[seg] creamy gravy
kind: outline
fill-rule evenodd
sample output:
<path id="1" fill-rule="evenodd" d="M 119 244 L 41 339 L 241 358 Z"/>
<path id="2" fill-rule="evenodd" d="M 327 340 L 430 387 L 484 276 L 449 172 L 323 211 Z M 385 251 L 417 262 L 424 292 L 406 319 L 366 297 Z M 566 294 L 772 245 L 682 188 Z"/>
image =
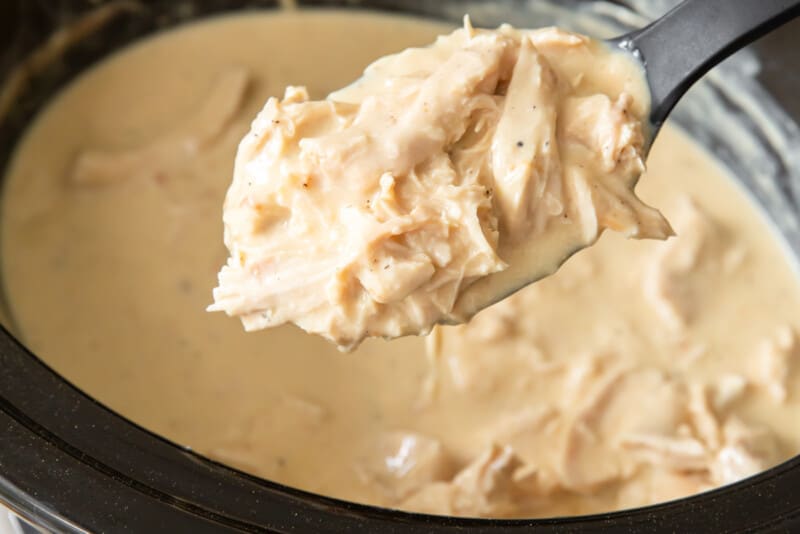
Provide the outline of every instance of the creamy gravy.
<path id="1" fill-rule="evenodd" d="M 22 141 L 10 170 L 3 199 L 2 252 L 5 283 L 21 339 L 55 369 L 103 403 L 155 432 L 244 470 L 297 487 L 351 500 L 439 513 L 498 516 L 540 516 L 596 512 L 664 500 L 725 483 L 785 459 L 800 450 L 800 376 L 796 333 L 800 327 L 800 288 L 797 277 L 764 221 L 714 160 L 669 125 L 661 133 L 648 160 L 650 169 L 637 192 L 645 201 L 662 207 L 679 235 L 666 242 L 634 242 L 611 234 L 569 260 L 561 271 L 459 327 L 436 328 L 430 337 L 367 341 L 353 354 L 342 354 L 326 342 L 290 326 L 246 335 L 237 321 L 204 311 L 218 267 L 228 255 L 220 239 L 221 207 L 237 143 L 267 96 L 280 94 L 287 83 L 304 84 L 318 98 L 356 77 L 375 57 L 428 41 L 449 28 L 399 17 L 319 12 L 238 16 L 192 25 L 127 49 L 86 74 L 54 100 Z M 130 161 L 124 173 L 103 174 L 103 158 L 110 154 Z M 82 181 L 78 155 L 88 154 L 100 162 L 89 175 L 103 179 Z"/>

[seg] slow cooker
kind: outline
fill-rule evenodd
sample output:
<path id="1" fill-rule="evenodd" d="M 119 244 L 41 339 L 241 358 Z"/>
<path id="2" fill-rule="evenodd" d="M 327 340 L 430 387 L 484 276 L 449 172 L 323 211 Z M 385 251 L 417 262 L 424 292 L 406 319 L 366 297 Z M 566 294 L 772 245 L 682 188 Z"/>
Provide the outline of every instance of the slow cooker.
<path id="1" fill-rule="evenodd" d="M 420 515 L 354 504 L 293 489 L 228 468 L 153 434 L 108 409 L 60 377 L 13 336 L 13 311 L 5 307 L 6 325 L 0 332 L 0 501 L 37 526 L 53 532 L 369 532 L 381 533 L 510 532 L 800 532 L 800 456 L 741 482 L 695 496 L 639 509 L 589 516 L 528 520 L 487 520 Z M 698 84 L 675 111 L 674 119 L 729 167 L 773 221 L 795 258 L 800 258 L 800 131 L 795 121 L 800 119 L 800 21 L 796 21 L 732 58 Z M 17 141 L 36 113 L 61 87 L 101 58 L 136 39 L 191 20 L 233 10 L 277 9 L 279 2 L 263 0 L 7 0 L 0 7 L 0 170 L 4 170 Z M 506 21 L 522 27 L 557 23 L 603 37 L 641 25 L 674 5 L 674 0 L 584 1 L 539 2 L 532 0 L 459 1 L 402 0 L 298 0 L 291 7 L 314 8 L 379 9 L 454 21 L 469 11 L 475 24 L 490 26 Z M 753 148 L 744 156 L 729 143 L 732 134 L 749 136 Z"/>

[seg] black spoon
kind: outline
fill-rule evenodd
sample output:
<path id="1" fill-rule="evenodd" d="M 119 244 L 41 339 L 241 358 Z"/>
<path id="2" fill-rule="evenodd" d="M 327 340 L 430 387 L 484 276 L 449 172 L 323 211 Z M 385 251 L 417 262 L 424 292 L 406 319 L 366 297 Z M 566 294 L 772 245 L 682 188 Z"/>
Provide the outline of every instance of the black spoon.
<path id="1" fill-rule="evenodd" d="M 800 15 L 800 0 L 685 0 L 665 15 L 645 27 L 612 40 L 611 44 L 631 53 L 643 65 L 651 95 L 651 140 L 656 134 L 677 102 L 694 83 L 713 67 L 738 50 L 774 29 Z M 800 70 L 800 60 L 796 66 Z"/>

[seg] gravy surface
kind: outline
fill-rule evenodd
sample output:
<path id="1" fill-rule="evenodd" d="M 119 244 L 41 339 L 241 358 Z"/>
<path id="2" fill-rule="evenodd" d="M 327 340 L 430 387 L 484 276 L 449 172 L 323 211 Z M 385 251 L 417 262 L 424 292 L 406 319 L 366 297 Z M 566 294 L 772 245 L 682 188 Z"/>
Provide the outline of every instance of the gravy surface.
<path id="1" fill-rule="evenodd" d="M 800 286 L 795 272 L 763 219 L 723 170 L 691 140 L 669 125 L 661 133 L 648 160 L 649 170 L 637 192 L 645 201 L 661 207 L 679 235 L 665 242 L 638 242 L 607 234 L 593 247 L 574 256 L 556 273 L 459 327 L 437 327 L 429 337 L 365 341 L 354 354 L 341 354 L 330 344 L 290 326 L 246 335 L 238 321 L 205 311 L 218 268 L 228 255 L 220 239 L 221 208 L 237 143 L 267 96 L 280 94 L 287 83 L 303 84 L 317 98 L 355 78 L 375 57 L 428 42 L 449 28 L 423 21 L 349 12 L 299 12 L 234 16 L 196 24 L 149 39 L 110 58 L 65 90 L 32 126 L 12 162 L 3 199 L 2 253 L 5 284 L 20 338 L 55 369 L 97 399 L 145 427 L 211 457 L 272 480 L 345 499 L 437 513 L 491 516 L 542 516 L 597 512 L 674 498 L 731 481 L 777 463 L 800 451 L 800 377 L 797 332 L 800 327 Z M 80 170 L 78 160 L 93 153 L 94 168 Z M 124 172 L 107 172 L 109 161 L 125 161 Z"/>

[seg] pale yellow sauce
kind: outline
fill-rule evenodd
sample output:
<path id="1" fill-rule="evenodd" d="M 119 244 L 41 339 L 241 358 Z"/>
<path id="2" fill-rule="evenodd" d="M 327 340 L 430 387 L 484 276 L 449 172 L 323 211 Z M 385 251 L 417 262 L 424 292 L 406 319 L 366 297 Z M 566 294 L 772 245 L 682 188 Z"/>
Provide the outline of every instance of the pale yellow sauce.
<path id="1" fill-rule="evenodd" d="M 376 57 L 428 41 L 449 28 L 414 20 L 347 13 L 243 15 L 195 25 L 134 46 L 89 72 L 59 96 L 33 126 L 18 149 L 5 186 L 2 228 L 4 281 L 20 338 L 50 365 L 101 402 L 169 439 L 255 474 L 304 489 L 363 502 L 443 513 L 506 516 L 542 516 L 592 512 L 653 502 L 695 492 L 749 472 L 728 473 L 719 451 L 736 440 L 682 412 L 684 397 L 701 387 L 720 428 L 737 416 L 748 430 L 764 424 L 765 446 L 750 447 L 758 470 L 800 451 L 800 379 L 796 333 L 800 325 L 800 284 L 769 228 L 716 162 L 671 126 L 659 135 L 637 194 L 662 209 L 680 236 L 664 243 L 632 241 L 605 234 L 595 246 L 574 256 L 559 272 L 460 327 L 437 328 L 431 337 L 366 342 L 353 354 L 343 354 L 323 340 L 291 327 L 246 334 L 237 320 L 205 312 L 218 268 L 228 255 L 221 240 L 221 208 L 237 143 L 268 96 L 281 94 L 286 84 L 304 84 L 318 98 L 353 79 Z M 147 154 L 146 162 L 103 184 L 76 184 L 74 163 L 80 153 L 131 151 Z M 208 115 L 218 126 L 207 130 L 191 122 L 233 70 L 242 68 L 248 80 L 241 105 L 229 114 Z M 698 454 L 669 455 L 648 449 L 639 438 L 654 425 L 703 444 Z M 395 432 L 405 432 L 425 452 L 404 478 L 386 467 L 403 463 Z M 483 458 L 496 458 L 497 476 L 486 483 L 467 466 L 480 466 Z M 569 433 L 581 417 L 594 442 Z M 590 399 L 604 383 L 612 383 L 603 405 Z M 174 157 L 151 147 L 157 142 L 171 146 Z M 587 419 L 581 409 L 589 407 L 603 414 Z"/>

